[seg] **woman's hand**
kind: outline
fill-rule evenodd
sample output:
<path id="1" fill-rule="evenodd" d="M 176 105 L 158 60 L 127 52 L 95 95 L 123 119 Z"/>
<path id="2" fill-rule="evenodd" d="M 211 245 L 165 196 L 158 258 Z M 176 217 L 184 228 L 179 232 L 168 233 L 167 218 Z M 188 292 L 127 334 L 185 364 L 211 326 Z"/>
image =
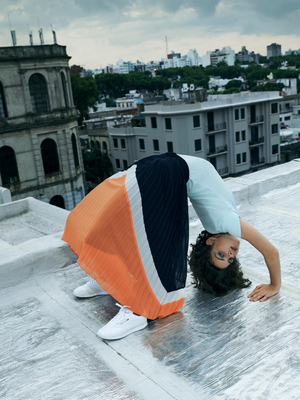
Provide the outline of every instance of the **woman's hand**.
<path id="1" fill-rule="evenodd" d="M 270 284 L 263 284 L 256 286 L 256 287 L 251 294 L 248 295 L 249 300 L 254 302 L 257 301 L 263 302 L 264 301 L 273 296 L 279 292 L 279 289 L 276 288 Z"/>

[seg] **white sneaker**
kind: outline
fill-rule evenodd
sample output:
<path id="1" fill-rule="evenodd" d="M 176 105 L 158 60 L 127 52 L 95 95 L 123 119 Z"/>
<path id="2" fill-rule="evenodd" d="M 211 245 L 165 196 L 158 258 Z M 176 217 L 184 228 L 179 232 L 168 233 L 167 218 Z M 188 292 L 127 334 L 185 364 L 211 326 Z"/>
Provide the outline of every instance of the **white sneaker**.
<path id="1" fill-rule="evenodd" d="M 132 333 L 142 329 L 146 327 L 148 323 L 146 318 L 142 316 L 136 315 L 125 306 L 121 306 L 121 305 L 117 303 L 115 304 L 121 308 L 117 315 L 112 319 L 103 327 L 97 332 L 98 336 L 103 339 L 110 340 L 120 339 Z"/>
<path id="2" fill-rule="evenodd" d="M 92 278 L 90 278 L 90 279 L 86 284 L 79 287 L 74 290 L 73 293 L 76 297 L 83 298 L 87 298 L 96 296 L 100 295 L 110 295 L 103 289 L 102 289 L 100 285 Z"/>

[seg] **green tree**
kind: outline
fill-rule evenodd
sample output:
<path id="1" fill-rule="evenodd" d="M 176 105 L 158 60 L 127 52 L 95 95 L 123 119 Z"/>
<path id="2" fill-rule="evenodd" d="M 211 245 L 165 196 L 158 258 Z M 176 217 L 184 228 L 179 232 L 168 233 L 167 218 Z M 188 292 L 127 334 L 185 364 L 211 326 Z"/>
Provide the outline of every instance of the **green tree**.
<path id="1" fill-rule="evenodd" d="M 88 109 L 90 108 L 94 108 L 96 104 L 99 100 L 100 93 L 97 87 L 94 79 L 92 76 L 82 77 L 78 74 L 79 75 L 71 75 L 71 80 L 74 102 L 74 103 L 79 113 L 79 117 L 78 121 L 80 126 L 84 118 L 87 119 L 89 118 Z"/>
<path id="2" fill-rule="evenodd" d="M 112 165 L 110 160 L 107 154 L 101 152 L 99 148 L 95 148 L 91 150 L 87 150 L 83 151 L 83 158 L 84 166 L 86 174 L 86 180 L 96 184 L 100 183 L 102 181 L 112 174 Z"/>
<path id="3" fill-rule="evenodd" d="M 232 79 L 234 80 L 230 80 L 225 86 L 225 89 L 228 90 L 232 88 L 234 88 L 239 89 L 241 86 L 242 82 L 240 80 Z"/>

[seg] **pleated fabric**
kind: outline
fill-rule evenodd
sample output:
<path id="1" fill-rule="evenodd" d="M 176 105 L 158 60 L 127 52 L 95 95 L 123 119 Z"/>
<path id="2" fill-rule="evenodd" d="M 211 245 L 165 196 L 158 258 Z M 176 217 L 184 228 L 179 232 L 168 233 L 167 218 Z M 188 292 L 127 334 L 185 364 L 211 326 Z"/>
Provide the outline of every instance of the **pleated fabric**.
<path id="1" fill-rule="evenodd" d="M 186 162 L 174 153 L 168 153 L 157 156 L 147 157 L 134 164 L 127 170 L 116 174 L 106 180 L 89 193 L 69 215 L 62 240 L 68 243 L 73 252 L 77 254 L 79 265 L 122 305 L 130 306 L 133 312 L 151 319 L 167 316 L 179 310 L 183 306 L 187 269 L 188 231 L 188 214 L 186 184 L 189 178 L 189 171 Z"/>

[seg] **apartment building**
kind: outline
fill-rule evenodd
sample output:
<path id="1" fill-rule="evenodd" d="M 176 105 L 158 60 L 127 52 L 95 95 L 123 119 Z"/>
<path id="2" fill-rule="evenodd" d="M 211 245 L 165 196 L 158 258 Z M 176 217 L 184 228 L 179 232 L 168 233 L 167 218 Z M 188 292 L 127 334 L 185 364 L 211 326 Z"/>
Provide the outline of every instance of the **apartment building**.
<path id="1" fill-rule="evenodd" d="M 276 43 L 272 43 L 272 44 L 267 46 L 267 58 L 269 59 L 271 57 L 281 56 L 281 45 Z"/>
<path id="2" fill-rule="evenodd" d="M 278 161 L 280 156 L 279 119 L 279 104 L 282 99 L 277 92 L 243 93 L 229 95 L 209 96 L 209 101 L 192 104 L 177 104 L 173 102 L 149 106 L 145 106 L 144 116 L 145 120 L 144 126 L 136 127 L 129 125 L 116 128 L 110 126 L 109 131 L 111 153 L 114 167 L 116 171 L 126 168 L 135 161 L 148 156 L 168 152 L 173 152 L 192 155 L 206 159 L 211 162 L 222 176 L 241 173 L 252 168 L 274 163 Z"/>

